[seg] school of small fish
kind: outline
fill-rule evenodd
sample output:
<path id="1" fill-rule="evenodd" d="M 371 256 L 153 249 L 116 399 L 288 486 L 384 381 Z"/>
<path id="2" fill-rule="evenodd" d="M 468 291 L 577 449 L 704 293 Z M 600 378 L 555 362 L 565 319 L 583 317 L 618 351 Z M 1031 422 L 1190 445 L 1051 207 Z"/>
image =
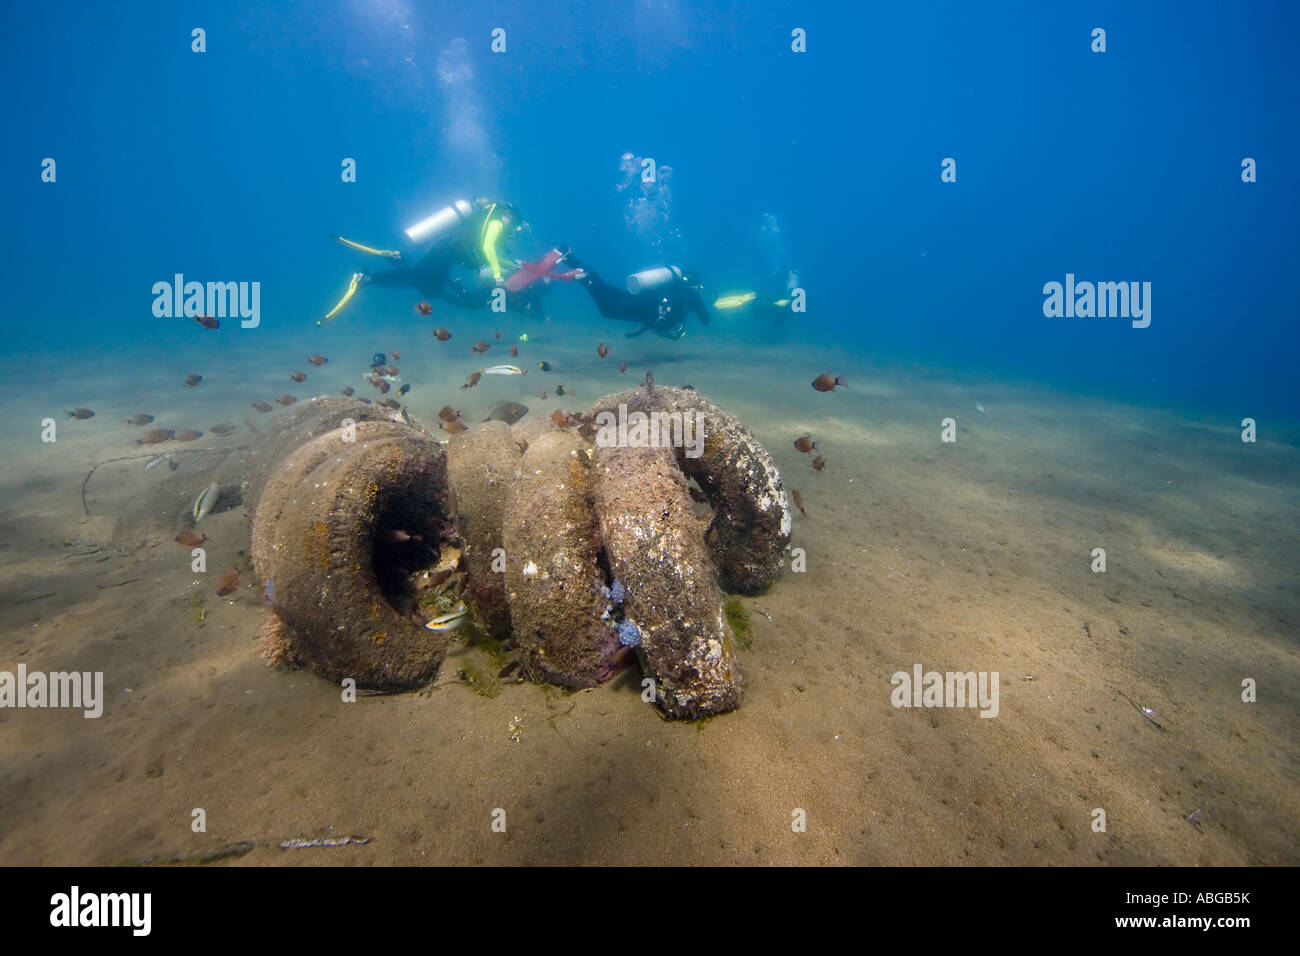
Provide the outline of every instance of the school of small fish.
<path id="1" fill-rule="evenodd" d="M 143 430 L 134 432 L 136 445 L 156 445 L 169 442 L 193 442 L 205 438 L 204 430 L 150 427 L 157 419 L 152 413 L 136 412 L 120 419 L 123 424 Z M 194 527 L 212 514 L 221 497 L 220 483 L 212 478 L 195 499 L 191 511 L 192 524 L 174 537 L 181 546 L 197 548 L 210 542 L 206 534 Z M 363 380 L 383 396 L 396 386 L 396 396 L 404 399 L 413 387 L 399 377 L 399 368 L 386 362 L 381 354 L 376 352 L 374 364 L 362 374 Z M 528 369 L 517 365 L 496 365 L 469 371 L 461 390 L 473 389 L 486 377 L 524 377 Z M 821 473 L 829 461 L 812 434 L 801 434 L 792 441 L 797 452 L 811 455 L 812 470 Z M 463 602 L 428 621 L 428 628 L 440 631 L 452 631 L 463 625 L 469 613 Z M 438 413 L 438 427 L 449 435 L 469 430 L 461 412 L 445 404 Z M 498 404 L 482 421 L 500 420 L 512 424 L 528 413 L 528 407 L 515 401 Z M 223 571 L 217 580 L 217 592 L 221 597 L 238 593 L 241 569 L 237 564 Z M 812 380 L 811 386 L 816 392 L 831 393 L 848 386 L 844 376 L 826 371 Z M 277 405 L 288 407 L 299 400 L 287 392 L 270 399 L 253 399 L 249 406 L 261 414 L 271 413 Z M 553 427 L 565 429 L 584 423 L 583 416 L 555 408 L 550 416 Z M 421 536 L 394 528 L 387 539 L 394 546 L 422 546 Z M 220 320 L 200 314 L 193 317 L 202 331 L 221 332 Z M 91 408 L 75 407 L 67 411 L 67 418 L 84 422 L 96 416 Z M 173 471 L 178 464 L 169 453 L 150 456 L 145 466 L 148 470 L 165 461 Z M 790 488 L 790 501 L 803 517 L 809 517 L 801 490 Z M 208 427 L 207 434 L 224 437 L 238 430 L 230 423 L 221 423 Z M 304 359 L 312 369 L 325 369 L 330 359 L 315 352 Z M 569 383 L 559 383 L 552 388 L 556 397 L 573 398 L 577 390 Z M 452 330 L 441 325 L 430 332 L 437 344 L 452 340 Z M 196 388 L 205 381 L 203 373 L 194 372 L 184 375 L 184 386 Z M 491 349 L 491 341 L 477 338 L 469 351 L 480 356 Z M 283 373 L 295 384 L 307 383 L 308 374 L 291 368 Z M 508 347 L 512 358 L 520 356 L 520 343 L 529 343 L 529 335 L 523 333 Z M 396 411 L 400 409 L 406 421 L 412 420 L 398 401 L 386 397 L 378 403 Z M 416 314 L 425 318 L 433 314 L 433 306 L 423 301 L 414 305 Z M 612 350 L 602 341 L 594 346 L 598 359 L 606 359 Z M 653 392 L 655 382 L 652 370 L 645 371 L 644 388 Z M 534 367 L 545 373 L 554 371 L 551 361 L 537 360 Z M 616 368 L 621 375 L 628 371 L 628 362 L 620 359 Z M 343 386 L 340 394 L 350 397 L 356 394 L 353 386 Z M 504 334 L 498 329 L 492 331 L 492 339 L 500 341 Z M 401 351 L 392 348 L 392 359 L 401 360 Z M 978 401 L 973 406 L 981 415 L 987 412 Z M 546 387 L 538 392 L 542 400 L 549 399 Z M 256 431 L 252 421 L 245 419 L 247 428 Z"/>

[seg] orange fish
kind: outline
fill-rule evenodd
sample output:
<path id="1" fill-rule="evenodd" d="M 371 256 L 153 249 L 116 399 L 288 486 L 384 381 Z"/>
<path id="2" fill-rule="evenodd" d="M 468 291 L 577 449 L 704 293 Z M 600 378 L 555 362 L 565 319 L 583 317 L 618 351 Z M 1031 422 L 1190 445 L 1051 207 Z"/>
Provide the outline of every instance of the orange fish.
<path id="1" fill-rule="evenodd" d="M 439 341 L 444 342 L 448 341 L 452 337 L 450 331 L 445 328 L 440 327 L 432 333 Z"/>
<path id="2" fill-rule="evenodd" d="M 193 387 L 198 385 L 202 380 L 202 375 L 190 373 L 186 376 L 185 383 L 189 386 Z"/>
<path id="3" fill-rule="evenodd" d="M 154 419 L 154 417 L 150 415 L 141 413 L 143 414 L 138 414 L 129 419 L 124 420 L 124 423 L 132 425 L 143 425 L 151 423 Z"/>
<path id="4" fill-rule="evenodd" d="M 95 413 L 92 410 L 79 407 L 67 412 L 68 417 L 83 420 L 93 417 Z"/>
<path id="5" fill-rule="evenodd" d="M 609 348 L 602 343 L 598 345 L 596 350 L 599 357 L 604 358 L 609 354 Z"/>
<path id="6" fill-rule="evenodd" d="M 518 357 L 518 349 L 516 344 L 512 344 L 510 350 L 512 357 Z"/>
<path id="7" fill-rule="evenodd" d="M 562 428 L 567 427 L 567 418 L 563 411 L 557 408 L 553 413 L 551 417 L 553 422 L 557 427 Z"/>
<path id="8" fill-rule="evenodd" d="M 459 418 L 461 413 L 457 410 L 452 409 L 450 405 L 446 405 L 439 411 L 439 418 L 445 422 L 454 422 Z"/>
<path id="9" fill-rule="evenodd" d="M 799 452 L 808 453 L 817 448 L 817 444 L 813 442 L 810 435 L 805 435 L 795 440 L 794 446 Z"/>
<path id="10" fill-rule="evenodd" d="M 350 397 L 354 394 L 354 389 L 350 386 L 345 386 L 341 393 L 345 396 Z"/>
<path id="11" fill-rule="evenodd" d="M 296 398 L 290 395 L 286 394 L 278 397 L 275 401 L 284 406 L 292 405 L 296 402 Z"/>
<path id="12" fill-rule="evenodd" d="M 480 354 L 485 353 L 489 350 L 490 346 L 488 342 L 479 341 L 472 347 L 472 351 Z"/>
<path id="13" fill-rule="evenodd" d="M 174 436 L 174 431 L 163 429 L 153 429 L 143 434 L 140 439 L 137 439 L 136 444 L 155 444 L 171 440 Z"/>
<path id="14" fill-rule="evenodd" d="M 547 400 L 548 396 L 545 388 L 540 391 L 540 398 L 543 400 Z"/>
<path id="15" fill-rule="evenodd" d="M 219 320 L 213 317 L 205 315 L 195 316 L 195 320 L 205 329 L 211 330 L 219 328 Z"/>
<path id="16" fill-rule="evenodd" d="M 654 384 L 654 379 L 651 371 L 647 371 L 644 382 L 644 384 L 647 390 L 652 389 Z"/>
<path id="17" fill-rule="evenodd" d="M 218 581 L 218 588 L 217 592 L 218 596 L 225 596 L 235 592 L 239 586 L 239 569 L 236 567 L 225 572 Z"/>
<path id="18" fill-rule="evenodd" d="M 826 464 L 827 460 L 825 456 L 819 455 L 812 461 L 812 465 L 815 470 L 819 472 L 823 470 Z"/>
<path id="19" fill-rule="evenodd" d="M 379 379 L 375 386 L 381 394 L 385 394 L 390 391 L 391 386 L 390 383 L 382 379 Z"/>
<path id="20" fill-rule="evenodd" d="M 813 380 L 811 384 L 813 388 L 821 392 L 827 392 L 832 391 L 838 386 L 846 386 L 846 382 L 842 376 L 834 376 L 830 373 L 824 373 Z"/>
<path id="21" fill-rule="evenodd" d="M 189 530 L 184 530 L 174 538 L 175 541 L 187 547 L 193 547 L 201 545 L 207 540 L 204 534 L 191 529 Z"/>
<path id="22" fill-rule="evenodd" d="M 300 371 L 295 371 L 290 374 L 290 378 L 294 381 L 300 383 L 306 381 L 306 375 Z"/>
<path id="23" fill-rule="evenodd" d="M 270 404 L 263 401 L 259 401 L 257 402 L 251 403 L 251 406 L 260 412 L 268 412 L 272 410 L 272 406 Z"/>
<path id="24" fill-rule="evenodd" d="M 184 430 L 177 432 L 174 436 L 175 440 L 182 442 L 192 441 L 202 437 L 203 433 L 200 431 L 192 430 Z"/>
<path id="25" fill-rule="evenodd" d="M 496 340 L 501 340 L 503 334 L 498 330 L 494 330 L 494 336 Z"/>
<path id="26" fill-rule="evenodd" d="M 325 365 L 328 360 L 324 356 L 318 355 L 309 356 L 308 361 L 312 364 L 319 367 Z"/>
<path id="27" fill-rule="evenodd" d="M 471 373 L 466 382 L 460 387 L 463 389 L 471 388 L 475 386 L 481 378 L 481 373 L 476 371 L 476 372 Z"/>
<path id="28" fill-rule="evenodd" d="M 418 303 L 415 307 L 418 313 L 422 315 L 427 316 L 432 313 L 432 306 L 427 302 L 423 301 Z"/>
<path id="29" fill-rule="evenodd" d="M 802 495 L 797 489 L 792 489 L 792 497 L 795 505 L 804 516 L 807 517 L 804 507 Z"/>
<path id="30" fill-rule="evenodd" d="M 396 360 L 401 360 L 401 356 L 398 350 L 394 349 L 392 352 L 393 358 Z"/>
<path id="31" fill-rule="evenodd" d="M 454 434 L 464 432 L 468 430 L 467 426 L 458 421 L 452 421 L 450 422 L 441 422 L 440 427 L 449 433 Z"/>
<path id="32" fill-rule="evenodd" d="M 621 360 L 618 364 L 618 368 L 620 373 L 625 373 L 627 369 L 627 363 Z"/>

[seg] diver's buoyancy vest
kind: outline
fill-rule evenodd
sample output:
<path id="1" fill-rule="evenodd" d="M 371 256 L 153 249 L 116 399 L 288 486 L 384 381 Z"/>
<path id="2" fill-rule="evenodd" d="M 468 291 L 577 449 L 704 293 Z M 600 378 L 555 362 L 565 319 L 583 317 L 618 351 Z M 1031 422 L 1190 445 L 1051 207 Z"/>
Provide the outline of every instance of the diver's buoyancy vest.
<path id="1" fill-rule="evenodd" d="M 456 241 L 459 232 L 459 241 L 464 247 L 462 259 L 467 267 L 475 268 L 486 264 L 486 259 L 482 252 L 488 226 L 505 204 L 492 200 L 477 199 L 472 203 L 462 199 L 450 204 L 405 230 L 407 237 L 413 242 L 425 242 Z"/>
<path id="2" fill-rule="evenodd" d="M 482 211 L 482 220 L 478 224 L 476 249 L 481 250 L 485 242 L 487 229 L 498 206 L 497 202 L 488 202 Z"/>
<path id="3" fill-rule="evenodd" d="M 500 211 L 509 210 L 513 212 L 513 208 L 510 204 L 492 200 L 475 200 L 475 215 L 482 217 L 470 225 L 470 234 L 476 237 L 475 241 L 469 244 L 467 263 L 474 267 L 481 267 L 488 264 L 483 251 L 488 228 L 494 218 L 500 218 Z M 498 257 L 504 258 L 498 249 Z"/>

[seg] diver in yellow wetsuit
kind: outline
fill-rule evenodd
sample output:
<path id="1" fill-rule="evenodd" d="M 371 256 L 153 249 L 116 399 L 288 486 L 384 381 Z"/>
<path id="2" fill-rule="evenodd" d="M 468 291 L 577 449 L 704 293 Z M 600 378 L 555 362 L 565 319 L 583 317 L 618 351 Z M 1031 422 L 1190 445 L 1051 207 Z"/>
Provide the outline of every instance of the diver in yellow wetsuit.
<path id="1" fill-rule="evenodd" d="M 472 203 L 459 200 L 406 230 L 407 236 L 414 242 L 432 241 L 432 246 L 419 261 L 409 265 L 399 251 L 378 249 L 335 236 L 337 240 L 355 250 L 392 260 L 391 266 L 373 273 L 355 273 L 343 298 L 317 324 L 330 322 L 365 284 L 373 284 L 389 287 L 411 287 L 429 298 L 439 297 L 466 308 L 484 308 L 489 304 L 492 288 L 468 287 L 450 273 L 457 264 L 472 273 L 490 274 L 494 287 L 504 283 L 502 271 L 504 243 L 515 236 L 524 225 L 515 207 L 509 203 L 477 198 Z"/>

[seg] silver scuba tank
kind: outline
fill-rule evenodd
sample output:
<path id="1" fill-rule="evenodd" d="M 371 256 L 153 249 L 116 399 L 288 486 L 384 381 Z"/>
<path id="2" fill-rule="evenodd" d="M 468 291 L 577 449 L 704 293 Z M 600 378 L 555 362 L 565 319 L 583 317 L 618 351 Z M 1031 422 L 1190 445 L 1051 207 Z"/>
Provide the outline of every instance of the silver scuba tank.
<path id="1" fill-rule="evenodd" d="M 414 243 L 420 243 L 440 237 L 468 219 L 473 212 L 473 206 L 467 201 L 462 199 L 454 202 L 450 205 L 441 209 L 405 230 L 408 239 Z"/>
<path id="2" fill-rule="evenodd" d="M 682 271 L 677 266 L 670 266 L 646 269 L 628 276 L 626 284 L 628 292 L 635 295 L 644 292 L 653 292 L 667 288 L 675 281 L 682 278 Z"/>

